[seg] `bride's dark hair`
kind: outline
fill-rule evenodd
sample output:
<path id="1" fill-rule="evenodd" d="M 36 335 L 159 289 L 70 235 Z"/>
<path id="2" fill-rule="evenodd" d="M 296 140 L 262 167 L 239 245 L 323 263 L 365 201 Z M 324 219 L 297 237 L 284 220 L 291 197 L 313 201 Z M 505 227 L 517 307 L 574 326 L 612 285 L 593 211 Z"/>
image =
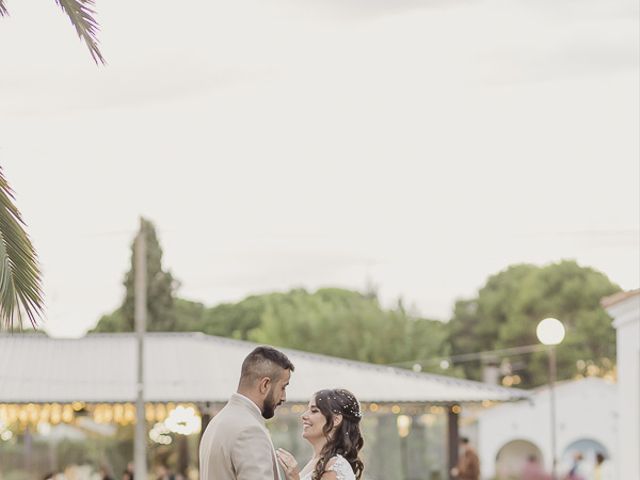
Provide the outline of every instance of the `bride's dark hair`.
<path id="1" fill-rule="evenodd" d="M 359 424 L 362 416 L 358 401 L 352 393 L 343 389 L 326 389 L 318 392 L 314 395 L 316 405 L 326 420 L 323 430 L 327 442 L 320 452 L 320 457 L 316 465 L 312 476 L 312 480 L 319 480 L 326 471 L 327 464 L 335 455 L 340 455 L 346 459 L 351 466 L 357 479 L 361 478 L 365 466 L 358 455 L 364 443 L 360 430 Z M 342 415 L 342 421 L 333 432 L 334 420 L 335 415 Z"/>

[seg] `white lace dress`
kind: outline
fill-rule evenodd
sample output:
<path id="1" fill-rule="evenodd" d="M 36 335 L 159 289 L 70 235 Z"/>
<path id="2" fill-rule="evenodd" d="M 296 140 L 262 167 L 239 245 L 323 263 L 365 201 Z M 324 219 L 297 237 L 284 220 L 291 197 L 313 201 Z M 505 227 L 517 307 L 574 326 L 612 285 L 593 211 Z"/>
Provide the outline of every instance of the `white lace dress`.
<path id="1" fill-rule="evenodd" d="M 355 475 L 350 465 L 346 459 L 340 455 L 336 455 L 336 456 L 332 458 L 333 462 L 331 466 L 327 468 L 327 471 L 332 471 L 336 473 L 337 480 L 355 480 Z M 313 470 L 302 477 L 301 480 L 311 480 L 313 474 Z"/>

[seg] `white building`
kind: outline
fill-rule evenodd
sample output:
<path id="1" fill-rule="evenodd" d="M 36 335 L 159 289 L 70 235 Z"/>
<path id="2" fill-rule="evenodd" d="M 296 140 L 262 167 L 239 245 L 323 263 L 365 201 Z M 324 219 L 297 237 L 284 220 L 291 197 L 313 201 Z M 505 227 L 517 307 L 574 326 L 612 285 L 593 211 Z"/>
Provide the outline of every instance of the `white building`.
<path id="1" fill-rule="evenodd" d="M 136 335 L 128 333 L 92 334 L 79 339 L 57 339 L 38 334 L 20 335 L 0 335 L 0 403 L 88 402 L 101 403 L 133 402 L 136 397 Z M 288 401 L 306 403 L 314 392 L 323 388 L 345 387 L 353 391 L 362 402 L 451 404 L 517 400 L 530 396 L 525 391 L 427 373 L 417 373 L 404 369 L 371 364 L 288 349 L 282 349 L 297 367 L 287 392 Z M 258 344 L 196 333 L 155 333 L 145 333 L 145 397 L 147 402 L 207 402 L 224 404 L 237 387 L 240 366 L 244 358 Z"/>
<path id="2" fill-rule="evenodd" d="M 617 331 L 617 348 L 618 392 L 619 425 L 617 449 L 619 460 L 619 479 L 640 479 L 640 289 L 633 291 L 620 293 L 603 299 L 602 305 L 614 319 L 613 324 Z"/>
<path id="3" fill-rule="evenodd" d="M 371 480 L 443 479 L 458 460 L 458 417 L 468 407 L 486 402 L 506 402 L 530 397 L 528 392 L 471 381 L 285 349 L 295 368 L 287 394 L 287 404 L 270 423 L 274 443 L 308 459 L 311 451 L 297 432 L 300 427 L 299 417 L 313 393 L 323 388 L 345 387 L 351 390 L 362 403 L 364 414 L 362 428 L 366 441 L 363 456 L 367 463 L 367 478 Z M 40 335 L 0 335 L 0 476 L 20 475 L 24 478 L 40 478 L 45 471 L 57 470 L 58 456 L 41 449 L 33 454 L 26 447 L 9 451 L 7 445 L 30 445 L 37 442 L 26 441 L 27 423 L 32 431 L 59 427 L 65 424 L 95 431 L 96 427 L 132 425 L 135 420 L 136 376 L 136 336 L 128 333 L 90 335 L 80 339 L 55 339 Z M 201 421 L 195 420 L 199 427 L 219 411 L 236 388 L 243 358 L 257 345 L 252 343 L 194 333 L 157 333 L 146 333 L 144 349 L 146 420 L 150 428 L 149 439 L 158 444 L 169 441 L 166 419 L 181 407 L 193 407 Z M 399 426 L 401 421 L 409 423 L 410 429 L 402 435 Z M 114 469 L 118 459 L 106 456 Z M 58 451 L 49 439 L 49 452 Z M 197 451 L 183 458 L 197 459 Z M 179 420 L 192 422 L 194 410 L 188 418 Z"/>
<path id="4" fill-rule="evenodd" d="M 518 478 L 528 455 L 533 454 L 541 460 L 548 472 L 552 465 L 549 389 L 545 387 L 534 391 L 530 401 L 499 405 L 483 411 L 478 415 L 477 440 L 483 478 L 494 478 L 503 479 Z M 595 454 L 599 451 L 605 454 L 615 466 L 619 458 L 617 445 L 617 386 L 600 378 L 591 377 L 585 379 L 558 383 L 555 388 L 556 404 L 556 429 L 558 466 L 557 471 L 561 473 L 570 467 L 571 458 L 578 451 L 582 453 L 586 470 L 593 466 Z M 640 478 L 634 474 L 617 478 L 631 479 Z"/>

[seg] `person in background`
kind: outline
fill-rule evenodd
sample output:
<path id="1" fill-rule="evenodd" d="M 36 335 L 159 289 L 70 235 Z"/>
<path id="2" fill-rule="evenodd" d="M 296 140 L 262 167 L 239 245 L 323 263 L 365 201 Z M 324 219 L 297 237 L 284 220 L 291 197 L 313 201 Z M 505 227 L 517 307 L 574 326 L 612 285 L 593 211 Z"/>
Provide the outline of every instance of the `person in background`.
<path id="1" fill-rule="evenodd" d="M 100 479 L 103 480 L 114 480 L 112 476 L 109 473 L 109 469 L 105 466 L 104 465 L 100 467 Z"/>
<path id="2" fill-rule="evenodd" d="M 603 453 L 599 452 L 596 455 L 596 461 L 593 476 L 593 480 L 613 480 L 614 476 L 612 470 L 611 462 L 607 460 Z"/>
<path id="3" fill-rule="evenodd" d="M 158 466 L 156 470 L 157 476 L 157 480 L 175 480 L 175 477 L 166 466 L 162 465 L 158 465 Z"/>
<path id="4" fill-rule="evenodd" d="M 527 460 L 523 468 L 521 475 L 521 480 L 548 480 L 552 477 L 545 472 L 540 463 L 536 455 L 531 454 L 527 456 Z"/>
<path id="5" fill-rule="evenodd" d="M 564 480 L 585 480 L 585 476 L 583 474 L 583 467 L 582 462 L 584 458 L 582 452 L 576 452 L 574 455 L 574 459 L 573 464 L 571 468 L 567 474 Z"/>
<path id="6" fill-rule="evenodd" d="M 451 469 L 452 476 L 460 480 L 479 480 L 480 476 L 480 472 L 479 459 L 477 454 L 471 446 L 467 437 L 461 437 L 460 442 L 460 455 L 457 466 Z"/>

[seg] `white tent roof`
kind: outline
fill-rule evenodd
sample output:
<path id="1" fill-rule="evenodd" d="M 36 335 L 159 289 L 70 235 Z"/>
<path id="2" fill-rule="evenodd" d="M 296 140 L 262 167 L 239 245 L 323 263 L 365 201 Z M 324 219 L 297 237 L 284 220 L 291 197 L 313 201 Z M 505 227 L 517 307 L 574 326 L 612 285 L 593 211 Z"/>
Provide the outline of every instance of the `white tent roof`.
<path id="1" fill-rule="evenodd" d="M 136 342 L 134 333 L 92 334 L 80 339 L 57 339 L 35 334 L 0 335 L 0 403 L 53 402 L 127 402 L 135 400 Z M 364 402 L 422 402 L 443 403 L 452 402 L 507 401 L 527 397 L 527 392 L 470 381 L 347 360 L 282 348 L 296 366 L 287 392 L 289 401 L 306 402 L 315 391 L 324 388 L 347 388 Z M 200 401 L 225 402 L 236 388 L 242 360 L 257 344 L 194 333 L 146 333 L 145 340 L 146 401 L 196 402 Z"/>

